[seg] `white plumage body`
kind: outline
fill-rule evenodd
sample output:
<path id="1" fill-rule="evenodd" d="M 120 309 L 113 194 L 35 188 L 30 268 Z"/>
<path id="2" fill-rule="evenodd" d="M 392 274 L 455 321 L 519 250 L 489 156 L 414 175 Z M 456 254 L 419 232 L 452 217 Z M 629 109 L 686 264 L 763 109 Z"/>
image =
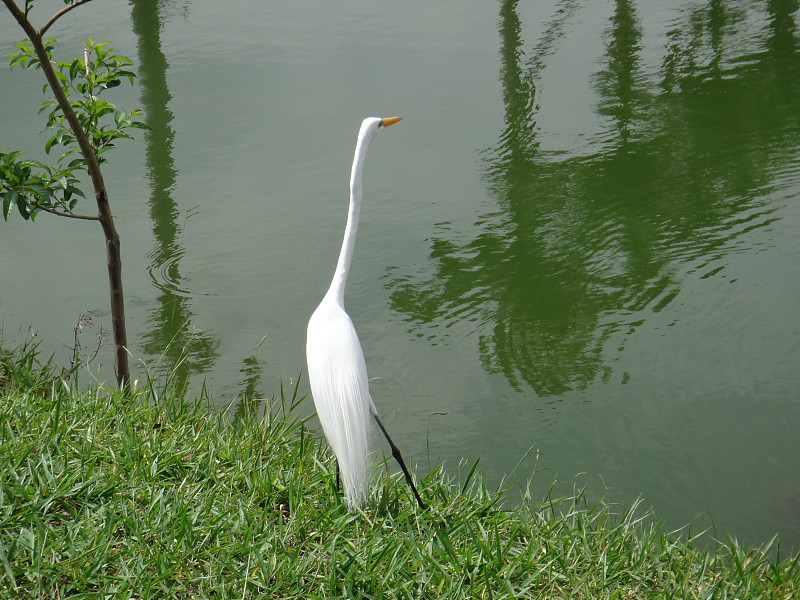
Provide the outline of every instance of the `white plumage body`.
<path id="1" fill-rule="evenodd" d="M 369 438 L 369 407 L 371 403 L 366 366 L 362 350 L 352 321 L 343 308 L 333 299 L 326 296 L 309 320 L 307 345 L 308 373 L 318 417 L 331 447 L 338 460 L 345 492 L 345 500 L 349 508 L 359 506 L 367 496 L 369 484 L 367 469 Z"/>

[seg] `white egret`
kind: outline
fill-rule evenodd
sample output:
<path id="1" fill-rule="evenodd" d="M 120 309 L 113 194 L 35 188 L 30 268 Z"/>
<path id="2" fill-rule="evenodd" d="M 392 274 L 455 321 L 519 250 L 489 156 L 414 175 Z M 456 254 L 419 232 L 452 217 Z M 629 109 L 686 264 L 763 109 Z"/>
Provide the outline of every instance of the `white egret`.
<path id="1" fill-rule="evenodd" d="M 344 498 L 349 509 L 359 507 L 368 494 L 369 480 L 367 469 L 369 433 L 369 415 L 372 414 L 390 445 L 393 455 L 398 462 L 420 506 L 425 508 L 400 453 L 383 426 L 370 395 L 365 359 L 354 325 L 344 308 L 344 294 L 356 237 L 362 194 L 362 175 L 364 160 L 369 144 L 380 130 L 402 120 L 398 117 L 382 118 L 369 117 L 363 121 L 358 135 L 350 181 L 350 202 L 343 243 L 332 282 L 323 299 L 310 318 L 307 330 L 307 357 L 309 381 L 317 413 L 324 432 L 337 459 L 344 486 Z"/>

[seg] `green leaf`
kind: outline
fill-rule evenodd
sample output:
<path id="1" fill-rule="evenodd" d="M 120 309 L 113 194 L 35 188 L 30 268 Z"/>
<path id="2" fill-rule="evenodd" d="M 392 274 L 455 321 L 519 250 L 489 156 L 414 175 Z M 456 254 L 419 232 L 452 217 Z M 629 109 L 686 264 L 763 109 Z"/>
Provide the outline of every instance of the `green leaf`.
<path id="1" fill-rule="evenodd" d="M 24 153 L 23 151 L 14 151 L 9 153 L 4 156 L 4 159 L 7 164 L 10 164 L 16 161 L 16 159 Z"/>
<path id="2" fill-rule="evenodd" d="M 462 487 L 461 494 L 463 495 L 466 491 L 472 478 L 474 475 L 480 461 L 480 459 L 477 459 L 470 470 Z"/>
<path id="3" fill-rule="evenodd" d="M 29 40 L 13 45 L 20 50 L 10 57 L 10 66 L 12 70 L 18 63 L 24 68 L 28 68 L 32 66 L 39 66 L 39 62 L 32 48 L 27 43 Z"/>
<path id="4" fill-rule="evenodd" d="M 13 70 L 15 66 L 22 62 L 24 68 L 24 62 L 26 55 L 21 52 L 17 52 L 12 55 L 9 60 L 10 70 Z"/>
<path id="5" fill-rule="evenodd" d="M 57 144 L 66 145 L 70 143 L 73 139 L 67 133 L 64 129 L 59 129 L 52 137 L 45 142 L 45 151 L 49 154 L 52 147 Z"/>
<path id="6" fill-rule="evenodd" d="M 454 548 L 447 532 L 442 526 L 435 526 L 437 536 L 447 554 L 451 559 L 453 565 L 457 565 L 459 561 Z"/>
<path id="7" fill-rule="evenodd" d="M 23 160 L 19 164 L 29 169 L 34 168 L 40 169 L 44 171 L 49 174 L 51 171 L 50 167 L 38 161 L 30 159 Z"/>
<path id="8" fill-rule="evenodd" d="M 11 207 L 16 204 L 16 200 L 18 193 L 16 190 L 10 190 L 6 192 L 3 198 L 3 217 L 6 222 L 11 212 Z"/>
<path id="9" fill-rule="evenodd" d="M 70 80 L 74 80 L 77 75 L 81 70 L 82 66 L 83 66 L 79 58 L 75 58 L 70 66 L 69 73 Z"/>
<path id="10" fill-rule="evenodd" d="M 111 104 L 107 102 L 99 102 L 97 105 L 97 111 L 94 117 L 99 120 L 102 117 L 106 115 L 114 112 L 115 107 Z"/>
<path id="11" fill-rule="evenodd" d="M 44 101 L 41 105 L 38 112 L 41 113 L 51 107 L 55 105 L 56 108 L 53 110 L 53 114 L 58 108 L 57 103 L 53 97 L 49 99 Z M 52 118 L 52 113 L 49 117 Z"/>
<path id="12" fill-rule="evenodd" d="M 38 168 L 47 169 L 48 167 L 39 161 L 32 159 L 26 159 L 18 162 L 19 164 L 25 167 L 33 167 Z"/>
<path id="13" fill-rule="evenodd" d="M 0 543 L 0 559 L 11 582 L 13 589 L 16 590 L 17 588 L 17 583 L 14 574 L 13 570 L 10 565 L 7 555 L 2 543 Z"/>
<path id="14" fill-rule="evenodd" d="M 79 188 L 70 185 L 70 186 L 67 187 L 65 191 L 71 195 L 73 194 L 80 197 L 85 199 L 85 196 L 83 191 Z M 73 206 L 75 201 L 77 201 L 77 197 L 74 201 L 73 199 Z"/>
<path id="15" fill-rule="evenodd" d="M 26 180 L 31 170 L 16 162 L 13 166 L 13 173 L 16 180 L 21 183 Z"/>
<path id="16" fill-rule="evenodd" d="M 31 212 L 30 207 L 25 197 L 18 194 L 15 189 L 11 191 L 16 195 L 16 199 L 15 197 L 17 208 L 21 215 L 25 220 L 29 220 Z"/>
<path id="17" fill-rule="evenodd" d="M 53 50 L 56 43 L 57 43 L 57 39 L 53 37 L 51 37 L 44 41 L 45 49 L 48 56 L 49 58 L 51 55 Z"/>
<path id="18" fill-rule="evenodd" d="M 75 154 L 75 150 L 70 149 L 65 152 L 59 157 L 58 161 L 59 165 L 68 157 L 74 154 Z"/>
<path id="19" fill-rule="evenodd" d="M 123 77 L 127 78 L 130 82 L 132 85 L 134 82 L 135 76 L 137 76 L 133 72 L 125 70 L 120 70 L 118 71 L 117 72 L 117 76 L 121 78 Z"/>
<path id="20" fill-rule="evenodd" d="M 41 184 L 37 183 L 32 185 L 27 186 L 28 188 L 40 202 L 45 202 L 49 203 L 52 198 L 52 193 L 48 190 Z"/>
<path id="21" fill-rule="evenodd" d="M 131 60 L 127 57 L 122 55 L 113 55 L 108 60 L 114 62 L 116 67 L 123 66 L 128 66 L 133 64 Z"/>

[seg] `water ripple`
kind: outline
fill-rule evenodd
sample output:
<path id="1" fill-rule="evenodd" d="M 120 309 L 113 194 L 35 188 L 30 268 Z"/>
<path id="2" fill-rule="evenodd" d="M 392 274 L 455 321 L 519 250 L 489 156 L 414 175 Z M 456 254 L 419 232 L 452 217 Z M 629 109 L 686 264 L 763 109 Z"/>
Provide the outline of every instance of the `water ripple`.
<path id="1" fill-rule="evenodd" d="M 184 255 L 185 251 L 181 248 L 173 247 L 168 251 L 159 250 L 156 256 L 150 256 L 152 262 L 148 269 L 148 273 L 154 286 L 159 289 L 167 293 L 183 297 L 188 297 L 194 294 L 188 288 L 183 285 L 183 278 L 179 272 L 180 262 Z"/>

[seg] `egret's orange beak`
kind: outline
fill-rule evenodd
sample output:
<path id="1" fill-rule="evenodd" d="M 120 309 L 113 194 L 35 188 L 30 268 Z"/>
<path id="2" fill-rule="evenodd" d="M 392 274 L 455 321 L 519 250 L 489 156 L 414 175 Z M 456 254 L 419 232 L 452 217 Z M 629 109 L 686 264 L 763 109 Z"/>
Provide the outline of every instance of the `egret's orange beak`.
<path id="1" fill-rule="evenodd" d="M 387 118 L 382 118 L 381 121 L 381 126 L 386 127 L 387 127 L 402 120 L 402 118 L 400 117 L 389 117 Z"/>

